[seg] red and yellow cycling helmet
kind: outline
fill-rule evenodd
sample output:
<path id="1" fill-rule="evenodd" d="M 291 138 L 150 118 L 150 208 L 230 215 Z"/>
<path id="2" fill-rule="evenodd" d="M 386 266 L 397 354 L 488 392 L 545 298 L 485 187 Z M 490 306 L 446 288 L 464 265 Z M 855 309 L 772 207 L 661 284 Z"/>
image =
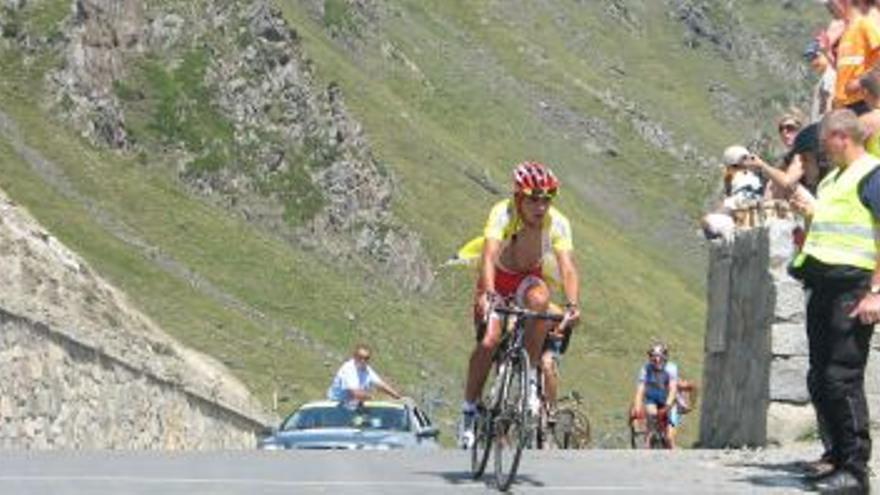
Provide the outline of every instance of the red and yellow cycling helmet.
<path id="1" fill-rule="evenodd" d="M 518 195 L 551 199 L 556 196 L 560 183 L 559 181 L 550 169 L 542 163 L 530 161 L 520 163 L 516 166 L 513 173 L 514 189 L 514 193 Z"/>

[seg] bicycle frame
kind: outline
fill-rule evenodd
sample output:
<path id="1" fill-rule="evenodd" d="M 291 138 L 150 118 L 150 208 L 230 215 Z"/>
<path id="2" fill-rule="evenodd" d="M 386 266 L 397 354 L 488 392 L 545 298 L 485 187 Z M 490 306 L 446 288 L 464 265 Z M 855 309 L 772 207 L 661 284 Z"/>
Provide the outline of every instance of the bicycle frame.
<path id="1" fill-rule="evenodd" d="M 516 307 L 496 307 L 491 310 L 501 316 L 502 329 L 508 329 L 513 318 L 512 331 L 506 332 L 492 358 L 496 365 L 496 380 L 487 410 L 490 419 L 485 424 L 485 444 L 480 446 L 486 449 L 481 467 L 485 467 L 485 461 L 488 457 L 489 445 L 494 445 L 495 453 L 495 472 L 497 488 L 502 491 L 508 490 L 515 477 L 523 449 L 527 441 L 527 431 L 531 429 L 532 419 L 528 407 L 528 384 L 529 356 L 525 349 L 525 329 L 529 319 L 541 319 L 559 321 L 563 319 L 562 315 L 534 311 Z M 510 456 L 510 465 L 505 467 L 504 462 L 506 456 Z M 512 396 L 513 402 L 508 401 Z"/>

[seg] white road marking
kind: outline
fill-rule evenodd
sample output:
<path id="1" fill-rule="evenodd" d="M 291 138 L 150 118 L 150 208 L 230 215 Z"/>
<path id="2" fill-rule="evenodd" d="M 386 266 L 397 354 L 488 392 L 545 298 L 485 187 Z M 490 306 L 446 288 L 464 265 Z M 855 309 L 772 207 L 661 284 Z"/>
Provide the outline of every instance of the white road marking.
<path id="1" fill-rule="evenodd" d="M 295 481 L 240 478 L 162 478 L 119 476 L 53 476 L 0 476 L 0 482 L 118 482 L 140 484 L 203 484 L 246 485 L 308 488 L 313 487 L 343 488 L 348 487 L 435 488 L 475 489 L 486 490 L 487 484 L 480 481 L 457 483 L 405 481 Z M 665 491 L 657 487 L 585 485 L 571 486 L 535 486 L 515 484 L 517 491 L 594 491 L 599 492 L 622 491 Z"/>

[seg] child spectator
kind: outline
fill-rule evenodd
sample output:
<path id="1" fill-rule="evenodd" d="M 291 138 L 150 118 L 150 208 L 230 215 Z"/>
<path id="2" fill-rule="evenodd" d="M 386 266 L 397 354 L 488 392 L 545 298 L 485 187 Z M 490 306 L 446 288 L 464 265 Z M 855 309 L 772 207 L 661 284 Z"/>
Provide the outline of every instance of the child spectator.
<path id="1" fill-rule="evenodd" d="M 705 235 L 709 240 L 721 237 L 729 240 L 734 236 L 735 224 L 733 217 L 733 211 L 760 200 L 763 194 L 763 185 L 759 177 L 745 166 L 747 159 L 753 155 L 743 146 L 735 145 L 727 148 L 724 152 L 722 159 L 725 168 L 724 177 L 724 198 L 714 211 L 704 216 L 700 221 Z"/>

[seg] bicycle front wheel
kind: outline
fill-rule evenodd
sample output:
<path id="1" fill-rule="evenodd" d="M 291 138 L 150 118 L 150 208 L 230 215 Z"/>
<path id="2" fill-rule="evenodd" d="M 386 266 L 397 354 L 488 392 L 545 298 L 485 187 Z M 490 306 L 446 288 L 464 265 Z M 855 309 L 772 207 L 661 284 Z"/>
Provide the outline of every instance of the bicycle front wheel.
<path id="1" fill-rule="evenodd" d="M 475 433 L 474 443 L 471 447 L 471 472 L 473 480 L 479 479 L 484 473 L 492 447 L 493 435 L 493 416 L 491 410 L 481 410 L 474 425 Z"/>
<path id="2" fill-rule="evenodd" d="M 504 375 L 500 377 L 502 386 L 500 408 L 494 422 L 495 475 L 497 488 L 502 491 L 508 491 L 515 477 L 520 461 L 523 449 L 528 439 L 529 419 L 528 396 L 528 378 L 529 360 L 526 353 L 523 349 L 518 355 L 514 356 L 510 363 L 504 367 Z"/>

